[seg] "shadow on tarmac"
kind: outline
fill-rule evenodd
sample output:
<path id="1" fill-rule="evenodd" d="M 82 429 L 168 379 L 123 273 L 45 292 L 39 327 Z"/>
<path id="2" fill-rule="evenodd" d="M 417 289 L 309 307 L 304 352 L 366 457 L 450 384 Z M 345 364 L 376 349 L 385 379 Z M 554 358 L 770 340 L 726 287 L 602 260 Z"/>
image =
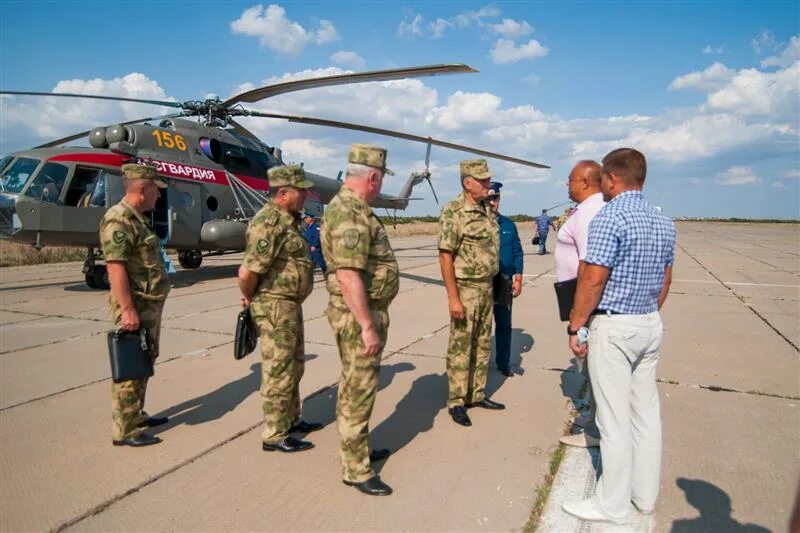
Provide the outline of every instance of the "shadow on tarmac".
<path id="1" fill-rule="evenodd" d="M 684 491 L 687 502 L 699 511 L 700 516 L 695 518 L 677 520 L 673 521 L 670 531 L 674 533 L 721 531 L 736 533 L 766 533 L 770 529 L 751 523 L 743 524 L 738 522 L 731 517 L 732 508 L 730 496 L 719 487 L 703 480 L 682 478 L 677 478 L 676 483 L 679 488 Z"/>

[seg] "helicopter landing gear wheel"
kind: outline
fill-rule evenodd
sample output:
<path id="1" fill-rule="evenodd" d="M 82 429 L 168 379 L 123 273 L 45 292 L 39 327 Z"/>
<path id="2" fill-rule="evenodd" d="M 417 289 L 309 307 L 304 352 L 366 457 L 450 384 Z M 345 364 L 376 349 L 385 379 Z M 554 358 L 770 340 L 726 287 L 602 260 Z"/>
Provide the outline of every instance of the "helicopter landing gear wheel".
<path id="1" fill-rule="evenodd" d="M 94 283 L 97 289 L 108 290 L 110 286 L 107 269 L 105 265 L 95 265 L 92 272 L 94 280 Z"/>
<path id="2" fill-rule="evenodd" d="M 191 269 L 195 269 L 201 266 L 203 257 L 200 250 L 185 250 L 179 252 L 178 257 L 180 265 L 184 268 Z"/>
<path id="3" fill-rule="evenodd" d="M 92 289 L 96 289 L 98 288 L 95 282 L 95 279 L 92 271 L 85 273 L 85 282 L 88 287 Z"/>

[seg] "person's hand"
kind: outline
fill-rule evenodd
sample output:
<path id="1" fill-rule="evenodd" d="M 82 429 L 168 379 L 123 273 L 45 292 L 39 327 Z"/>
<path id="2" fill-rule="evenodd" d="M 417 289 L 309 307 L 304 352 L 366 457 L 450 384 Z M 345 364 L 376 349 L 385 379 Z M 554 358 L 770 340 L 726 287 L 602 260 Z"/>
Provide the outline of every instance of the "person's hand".
<path id="1" fill-rule="evenodd" d="M 522 288 L 522 278 L 520 277 L 515 276 L 512 283 L 512 295 L 515 299 L 517 297 L 521 294 Z"/>
<path id="2" fill-rule="evenodd" d="M 362 328 L 361 337 L 365 347 L 364 356 L 371 357 L 377 355 L 380 349 L 380 338 L 374 326 L 371 326 L 367 328 Z"/>
<path id="3" fill-rule="evenodd" d="M 120 326 L 122 330 L 127 331 L 135 331 L 139 329 L 140 325 L 140 321 L 139 316 L 135 308 L 132 306 L 122 310 L 121 315 Z"/>
<path id="4" fill-rule="evenodd" d="M 465 313 L 464 308 L 462 303 L 458 297 L 449 300 L 449 314 L 452 319 L 461 320 L 465 318 Z"/>
<path id="5" fill-rule="evenodd" d="M 578 335 L 569 335 L 569 346 L 572 352 L 576 357 L 581 359 L 585 358 L 587 354 L 587 350 L 588 342 L 578 346 Z"/>
<path id="6" fill-rule="evenodd" d="M 241 295 L 240 301 L 243 308 L 245 308 L 249 306 L 250 302 L 246 297 L 242 296 Z"/>
<path id="7" fill-rule="evenodd" d="M 310 251 L 316 251 L 316 247 L 314 246 L 310 246 Z"/>

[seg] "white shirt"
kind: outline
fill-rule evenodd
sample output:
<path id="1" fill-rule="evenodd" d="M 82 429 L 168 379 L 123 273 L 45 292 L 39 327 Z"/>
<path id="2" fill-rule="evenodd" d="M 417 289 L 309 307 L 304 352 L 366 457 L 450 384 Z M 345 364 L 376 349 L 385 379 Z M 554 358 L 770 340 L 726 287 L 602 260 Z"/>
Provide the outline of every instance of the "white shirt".
<path id="1" fill-rule="evenodd" d="M 556 273 L 558 281 L 566 281 L 577 277 L 579 262 L 585 258 L 587 250 L 589 224 L 594 217 L 605 204 L 601 193 L 597 193 L 582 201 L 570 215 L 558 232 L 555 253 Z"/>

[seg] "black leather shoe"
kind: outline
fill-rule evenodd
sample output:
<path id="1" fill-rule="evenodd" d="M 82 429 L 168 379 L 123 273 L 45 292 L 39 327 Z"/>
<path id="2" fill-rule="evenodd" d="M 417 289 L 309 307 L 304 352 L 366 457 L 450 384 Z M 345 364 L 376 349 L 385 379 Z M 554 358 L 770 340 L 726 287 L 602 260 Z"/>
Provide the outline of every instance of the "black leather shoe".
<path id="1" fill-rule="evenodd" d="M 163 441 L 159 438 L 146 433 L 141 433 L 137 435 L 120 440 L 112 440 L 113 445 L 118 446 L 124 446 L 139 447 L 153 445 Z"/>
<path id="2" fill-rule="evenodd" d="M 165 424 L 169 421 L 169 417 L 150 417 L 145 420 L 139 423 L 137 427 L 154 427 L 159 426 Z"/>
<path id="3" fill-rule="evenodd" d="M 265 451 L 279 451 L 288 453 L 304 451 L 313 448 L 314 444 L 308 441 L 296 439 L 290 436 L 273 444 L 262 443 L 262 449 Z"/>
<path id="4" fill-rule="evenodd" d="M 309 433 L 320 430 L 325 426 L 321 423 L 313 422 L 309 422 L 302 420 L 300 422 L 290 427 L 289 432 Z"/>
<path id="5" fill-rule="evenodd" d="M 485 409 L 494 410 L 501 410 L 505 409 L 505 405 L 498 402 L 494 402 L 488 398 L 484 398 L 481 401 L 470 404 L 469 407 L 480 407 Z"/>
<path id="6" fill-rule="evenodd" d="M 374 450 L 369 454 L 369 458 L 370 462 L 378 462 L 387 459 L 391 455 L 391 451 L 388 449 L 377 449 L 379 450 Z"/>
<path id="7" fill-rule="evenodd" d="M 343 484 L 354 487 L 361 492 L 368 495 L 381 496 L 389 495 L 393 492 L 390 486 L 384 483 L 377 475 L 361 483 L 343 480 Z"/>
<path id="8" fill-rule="evenodd" d="M 499 372 L 503 375 L 507 377 L 513 377 L 514 375 L 514 373 L 509 369 L 500 369 Z"/>
<path id="9" fill-rule="evenodd" d="M 452 418 L 457 424 L 467 427 L 472 425 L 471 421 L 463 406 L 458 406 L 448 409 L 448 413 L 450 414 Z"/>

